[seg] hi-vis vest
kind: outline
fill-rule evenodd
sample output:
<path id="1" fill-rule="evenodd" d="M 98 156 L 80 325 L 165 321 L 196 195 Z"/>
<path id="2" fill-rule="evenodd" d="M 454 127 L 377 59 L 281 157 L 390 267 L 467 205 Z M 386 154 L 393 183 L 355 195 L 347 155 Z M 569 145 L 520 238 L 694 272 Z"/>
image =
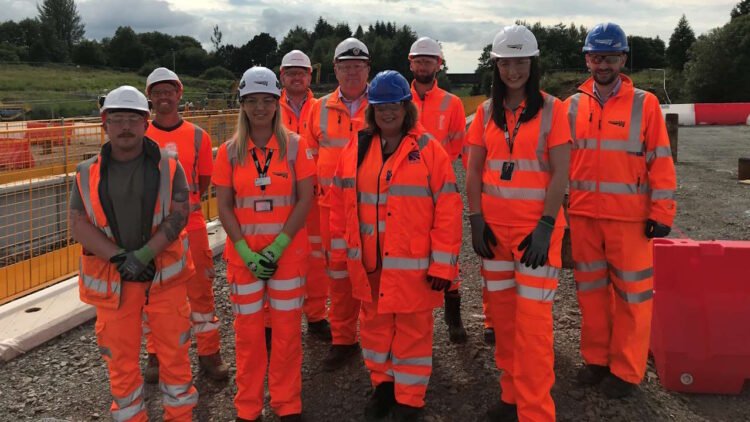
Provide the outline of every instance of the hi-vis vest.
<path id="1" fill-rule="evenodd" d="M 424 100 L 420 99 L 413 82 L 411 86 L 412 100 L 419 112 L 419 121 L 424 127 L 444 148 L 453 162 L 462 152 L 464 141 L 466 121 L 463 105 L 458 97 L 438 87 L 435 80 L 432 88 L 426 92 Z"/>
<path id="2" fill-rule="evenodd" d="M 413 130 L 408 133 L 392 156 L 383 164 L 379 136 L 374 137 L 359 168 L 357 168 L 357 142 L 353 142 L 343 151 L 331 190 L 331 260 L 338 269 L 345 262 L 352 285 L 352 295 L 361 300 L 371 302 L 371 288 L 366 274 L 381 270 L 378 304 L 378 312 L 413 312 L 431 309 L 442 304 L 442 293 L 433 291 L 426 280 L 427 274 L 448 280 L 455 280 L 458 272 L 457 262 L 461 243 L 461 222 L 462 204 L 448 155 L 438 143 L 426 132 Z"/>
<path id="3" fill-rule="evenodd" d="M 80 258 L 79 291 L 81 301 L 99 307 L 110 309 L 118 309 L 120 302 L 122 281 L 115 265 L 107 260 L 83 251 Z M 185 281 L 194 274 L 194 267 L 188 255 L 188 240 L 186 232 L 182 230 L 178 239 L 170 245 L 161 253 L 155 257 L 156 274 L 151 284 L 151 292 L 156 293 L 163 289 Z M 101 154 L 78 165 L 76 179 L 79 191 L 90 222 L 101 231 L 112 241 L 116 242 L 99 197 L 99 191 L 101 163 Z M 155 233 L 159 226 L 171 210 L 172 184 L 177 164 L 176 159 L 168 156 L 167 151 L 162 150 L 159 166 L 160 177 L 158 194 L 152 221 L 152 233 Z"/>
<path id="4" fill-rule="evenodd" d="M 286 90 L 283 90 L 279 101 L 281 111 L 282 123 L 288 130 L 301 135 L 306 128 L 309 121 L 310 112 L 314 104 L 317 100 L 314 97 L 312 91 L 308 89 L 307 97 L 301 109 L 299 118 L 288 103 Z"/>

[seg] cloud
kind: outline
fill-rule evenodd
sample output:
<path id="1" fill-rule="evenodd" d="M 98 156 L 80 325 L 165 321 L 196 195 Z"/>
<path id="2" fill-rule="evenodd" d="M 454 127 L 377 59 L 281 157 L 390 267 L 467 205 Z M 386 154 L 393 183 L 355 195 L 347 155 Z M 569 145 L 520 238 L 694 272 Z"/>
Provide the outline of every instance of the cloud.
<path id="1" fill-rule="evenodd" d="M 130 26 L 137 32 L 159 31 L 175 35 L 183 35 L 198 36 L 204 26 L 202 19 L 194 15 L 174 9 L 166 0 L 92 0 L 84 2 L 80 2 L 78 6 L 79 12 L 86 27 L 86 38 L 100 38 L 113 36 L 117 26 Z"/>
<path id="2" fill-rule="evenodd" d="M 28 18 L 33 18 L 38 15 L 36 5 L 36 3 L 31 1 L 15 0 L 0 0 L 0 8 L 3 12 L 2 18 L 0 18 L 0 22 L 8 20 L 19 21 Z"/>

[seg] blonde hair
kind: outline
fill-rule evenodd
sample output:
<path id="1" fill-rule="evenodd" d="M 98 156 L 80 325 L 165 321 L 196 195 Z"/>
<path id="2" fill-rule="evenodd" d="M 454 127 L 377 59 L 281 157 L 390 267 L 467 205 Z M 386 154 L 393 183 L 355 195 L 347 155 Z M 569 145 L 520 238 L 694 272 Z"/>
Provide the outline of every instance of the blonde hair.
<path id="1" fill-rule="evenodd" d="M 235 142 L 238 164 L 243 165 L 247 156 L 248 144 L 250 138 L 251 126 L 249 119 L 240 105 L 237 122 L 236 130 L 230 141 Z M 289 135 L 287 130 L 282 123 L 280 102 L 277 97 L 277 104 L 272 124 L 273 131 L 279 145 L 279 152 L 278 159 L 283 159 L 286 155 Z"/>

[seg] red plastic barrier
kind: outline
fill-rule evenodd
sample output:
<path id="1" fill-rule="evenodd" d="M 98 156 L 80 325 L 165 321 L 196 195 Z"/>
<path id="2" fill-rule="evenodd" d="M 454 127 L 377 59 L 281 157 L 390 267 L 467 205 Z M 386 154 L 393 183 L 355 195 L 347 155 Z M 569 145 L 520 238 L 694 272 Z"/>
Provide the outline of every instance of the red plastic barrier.
<path id="1" fill-rule="evenodd" d="M 750 269 L 750 242 L 730 241 L 701 242 L 685 239 L 659 239 L 654 245 L 654 277 L 655 289 L 651 347 L 660 381 L 666 389 L 683 392 L 739 394 L 746 379 L 750 379 Z"/>
<path id="2" fill-rule="evenodd" d="M 35 163 L 29 147 L 29 143 L 24 139 L 4 138 L 0 138 L 0 170 L 14 170 L 34 167 Z"/>
<path id="3" fill-rule="evenodd" d="M 695 111 L 695 121 L 696 125 L 704 124 L 715 125 L 745 125 L 750 111 L 750 103 L 697 103 L 694 105 Z"/>

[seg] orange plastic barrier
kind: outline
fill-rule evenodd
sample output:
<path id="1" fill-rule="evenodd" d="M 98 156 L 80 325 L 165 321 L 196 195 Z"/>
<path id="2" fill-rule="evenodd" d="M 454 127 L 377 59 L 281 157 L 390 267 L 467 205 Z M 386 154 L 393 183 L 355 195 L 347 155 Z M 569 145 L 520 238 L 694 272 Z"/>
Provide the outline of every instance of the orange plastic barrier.
<path id="1" fill-rule="evenodd" d="M 746 267 L 750 261 L 750 241 L 715 241 L 707 242 L 684 239 L 658 239 L 654 247 L 654 281 L 655 289 L 651 347 L 660 381 L 666 389 L 680 392 L 739 394 L 746 379 L 750 379 L 750 270 Z"/>
<path id="2" fill-rule="evenodd" d="M 29 142 L 24 139 L 10 138 L 0 138 L 0 171 L 5 170 L 10 170 L 25 169 L 34 167 L 34 159 L 30 149 Z"/>
<path id="3" fill-rule="evenodd" d="M 27 129 L 36 129 L 26 131 L 26 137 L 33 143 L 38 143 L 51 142 L 52 145 L 57 146 L 61 146 L 63 143 L 63 138 L 67 140 L 69 146 L 73 135 L 73 122 L 65 122 L 64 125 L 65 129 L 61 129 L 61 123 L 53 121 L 48 123 L 44 122 L 27 122 Z M 45 130 L 39 130 L 37 129 L 48 128 Z"/>

